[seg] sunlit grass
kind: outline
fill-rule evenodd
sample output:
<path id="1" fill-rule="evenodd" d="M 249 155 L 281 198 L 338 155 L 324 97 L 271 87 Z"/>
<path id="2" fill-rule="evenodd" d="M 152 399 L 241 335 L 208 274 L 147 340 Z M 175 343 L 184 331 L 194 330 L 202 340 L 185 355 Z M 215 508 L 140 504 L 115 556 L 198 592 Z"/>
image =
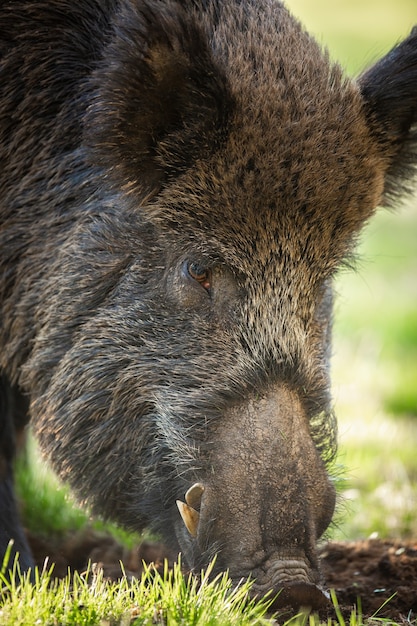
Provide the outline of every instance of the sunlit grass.
<path id="1" fill-rule="evenodd" d="M 36 569 L 34 584 L 26 576 L 21 577 L 15 572 L 15 578 L 10 582 L 0 572 L 0 585 L 3 589 L 0 606 L 0 622 L 2 626 L 45 626 L 54 625 L 77 626 L 139 626 L 143 625 L 178 626 L 256 626 L 271 625 L 271 620 L 266 615 L 271 599 L 256 603 L 249 599 L 250 583 L 244 581 L 235 588 L 226 573 L 210 578 L 212 565 L 198 577 L 182 574 L 180 561 L 170 570 L 166 567 L 162 575 L 150 565 L 139 579 L 129 580 L 125 577 L 115 584 L 104 579 L 101 570 L 91 571 L 83 575 L 76 573 L 60 580 L 54 579 L 52 570 L 47 568 L 41 573 Z"/>
<path id="2" fill-rule="evenodd" d="M 42 571 L 35 569 L 34 580 L 29 580 L 28 574 L 21 575 L 15 562 L 11 582 L 5 575 L 5 562 L 0 570 L 0 625 L 5 626 L 225 626 L 345 626 L 361 626 L 379 621 L 395 626 L 395 622 L 378 618 L 377 612 L 369 621 L 363 619 L 360 603 L 352 608 L 349 616 L 344 615 L 340 609 L 336 592 L 330 591 L 333 616 L 322 622 L 317 614 L 303 610 L 289 619 L 287 613 L 271 612 L 272 596 L 256 602 L 250 598 L 251 581 L 243 581 L 235 587 L 226 572 L 212 577 L 213 562 L 198 577 L 182 574 L 180 560 L 172 569 L 165 568 L 162 575 L 151 566 L 146 567 L 141 577 L 137 579 L 122 578 L 119 582 L 111 582 L 103 578 L 102 570 L 93 566 L 83 574 L 76 573 L 59 580 L 54 578 L 52 568 L 45 565 Z"/>

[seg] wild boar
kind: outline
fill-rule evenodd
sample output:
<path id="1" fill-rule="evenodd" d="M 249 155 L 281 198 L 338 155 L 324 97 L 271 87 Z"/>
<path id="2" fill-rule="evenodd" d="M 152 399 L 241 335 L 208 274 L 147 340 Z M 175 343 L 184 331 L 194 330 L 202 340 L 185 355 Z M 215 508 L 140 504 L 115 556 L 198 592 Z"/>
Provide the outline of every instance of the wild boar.
<path id="1" fill-rule="evenodd" d="M 199 569 L 217 554 L 217 569 L 228 569 L 233 580 L 254 577 L 254 594 L 282 591 L 276 603 L 318 607 L 325 602 L 315 544 L 332 520 L 336 494 L 328 470 L 337 446 L 329 379 L 333 277 L 354 246 L 358 233 L 379 205 L 388 203 L 412 185 L 416 165 L 417 69 L 417 30 L 356 81 L 346 78 L 280 2 L 271 0 L 11 0 L 0 6 L 0 281 L 1 455 L 0 510 L 2 550 L 13 536 L 24 569 L 31 566 L 31 556 L 19 523 L 12 487 L 15 432 L 30 418 L 43 451 L 56 471 L 93 510 L 134 530 L 148 526 L 184 553 L 191 568 Z"/>

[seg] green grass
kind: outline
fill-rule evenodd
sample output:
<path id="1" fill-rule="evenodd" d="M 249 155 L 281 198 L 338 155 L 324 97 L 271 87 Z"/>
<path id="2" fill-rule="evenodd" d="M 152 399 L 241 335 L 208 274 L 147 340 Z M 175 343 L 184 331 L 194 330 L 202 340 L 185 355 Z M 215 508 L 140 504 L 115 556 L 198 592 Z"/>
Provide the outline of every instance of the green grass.
<path id="1" fill-rule="evenodd" d="M 0 625 L 6 626 L 236 626 L 321 626 L 318 615 L 302 611 L 289 619 L 282 618 L 271 610 L 272 597 L 255 602 L 250 596 L 251 581 L 243 581 L 235 588 L 225 572 L 216 576 L 211 575 L 214 562 L 198 577 L 182 574 L 180 559 L 172 569 L 165 568 L 162 575 L 149 565 L 139 579 L 130 580 L 126 577 L 114 584 L 103 578 L 102 570 L 93 568 L 81 575 L 76 573 L 59 580 L 53 577 L 53 569 L 35 570 L 35 581 L 30 581 L 28 575 L 21 575 L 15 563 L 12 583 L 5 576 L 5 562 L 0 572 Z M 334 617 L 326 619 L 325 626 L 346 626 L 346 621 L 339 607 L 336 594 L 332 590 L 331 595 Z M 353 607 L 348 622 L 350 626 L 360 626 L 364 624 L 360 607 Z M 376 613 L 372 620 L 378 621 Z M 390 624 L 389 620 L 379 620 Z"/>
<path id="2" fill-rule="evenodd" d="M 180 562 L 171 570 L 166 569 L 162 575 L 149 566 L 140 579 L 129 581 L 126 577 L 116 584 L 104 581 L 101 569 L 84 575 L 75 574 L 62 580 L 53 579 L 52 570 L 36 571 L 36 583 L 31 583 L 26 576 L 22 578 L 16 577 L 19 582 L 10 583 L 0 573 L 0 586 L 3 579 L 3 602 L 0 606 L 0 623 L 4 626 L 64 625 L 69 626 L 109 626 L 113 625 L 128 626 L 156 625 L 167 626 L 260 626 L 272 623 L 266 616 L 271 599 L 256 603 L 248 597 L 250 582 L 244 582 L 234 589 L 226 573 L 209 580 L 212 565 L 203 573 L 199 581 L 192 575 L 183 576 Z"/>

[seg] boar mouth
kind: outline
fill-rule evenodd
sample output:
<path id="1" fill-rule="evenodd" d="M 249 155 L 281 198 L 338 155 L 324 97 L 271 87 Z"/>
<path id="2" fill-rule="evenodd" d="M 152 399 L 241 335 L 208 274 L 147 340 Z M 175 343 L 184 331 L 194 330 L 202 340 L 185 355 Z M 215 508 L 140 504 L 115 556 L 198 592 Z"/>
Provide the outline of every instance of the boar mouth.
<path id="1" fill-rule="evenodd" d="M 249 569 L 247 573 L 238 573 L 230 572 L 233 581 L 237 587 L 242 580 L 252 579 L 254 583 L 249 594 L 252 598 L 257 599 L 273 594 L 272 609 L 276 609 L 290 606 L 295 610 L 303 607 L 317 610 L 325 607 L 329 602 L 329 595 L 319 584 L 318 570 L 312 568 L 308 560 L 305 556 L 300 557 L 277 555 L 270 557 L 260 566 Z M 195 483 L 187 491 L 185 495 L 185 502 L 177 500 L 177 506 L 183 522 L 188 532 L 193 539 L 197 538 L 200 519 L 200 511 L 202 499 L 205 489 L 203 483 Z"/>

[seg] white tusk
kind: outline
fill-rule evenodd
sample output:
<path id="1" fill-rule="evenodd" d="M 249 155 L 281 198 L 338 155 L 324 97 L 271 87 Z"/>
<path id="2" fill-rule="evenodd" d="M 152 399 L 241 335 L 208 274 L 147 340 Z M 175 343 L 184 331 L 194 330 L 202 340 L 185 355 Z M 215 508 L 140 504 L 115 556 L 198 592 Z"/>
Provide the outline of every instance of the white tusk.
<path id="1" fill-rule="evenodd" d="M 176 501 L 181 516 L 186 527 L 192 537 L 196 537 L 197 533 L 198 526 L 199 520 L 199 513 L 193 508 L 179 500 Z"/>
<path id="2" fill-rule="evenodd" d="M 186 493 L 185 496 L 186 503 L 191 507 L 196 510 L 200 510 L 202 494 L 203 494 L 205 487 L 200 483 L 196 483 L 190 487 Z"/>

